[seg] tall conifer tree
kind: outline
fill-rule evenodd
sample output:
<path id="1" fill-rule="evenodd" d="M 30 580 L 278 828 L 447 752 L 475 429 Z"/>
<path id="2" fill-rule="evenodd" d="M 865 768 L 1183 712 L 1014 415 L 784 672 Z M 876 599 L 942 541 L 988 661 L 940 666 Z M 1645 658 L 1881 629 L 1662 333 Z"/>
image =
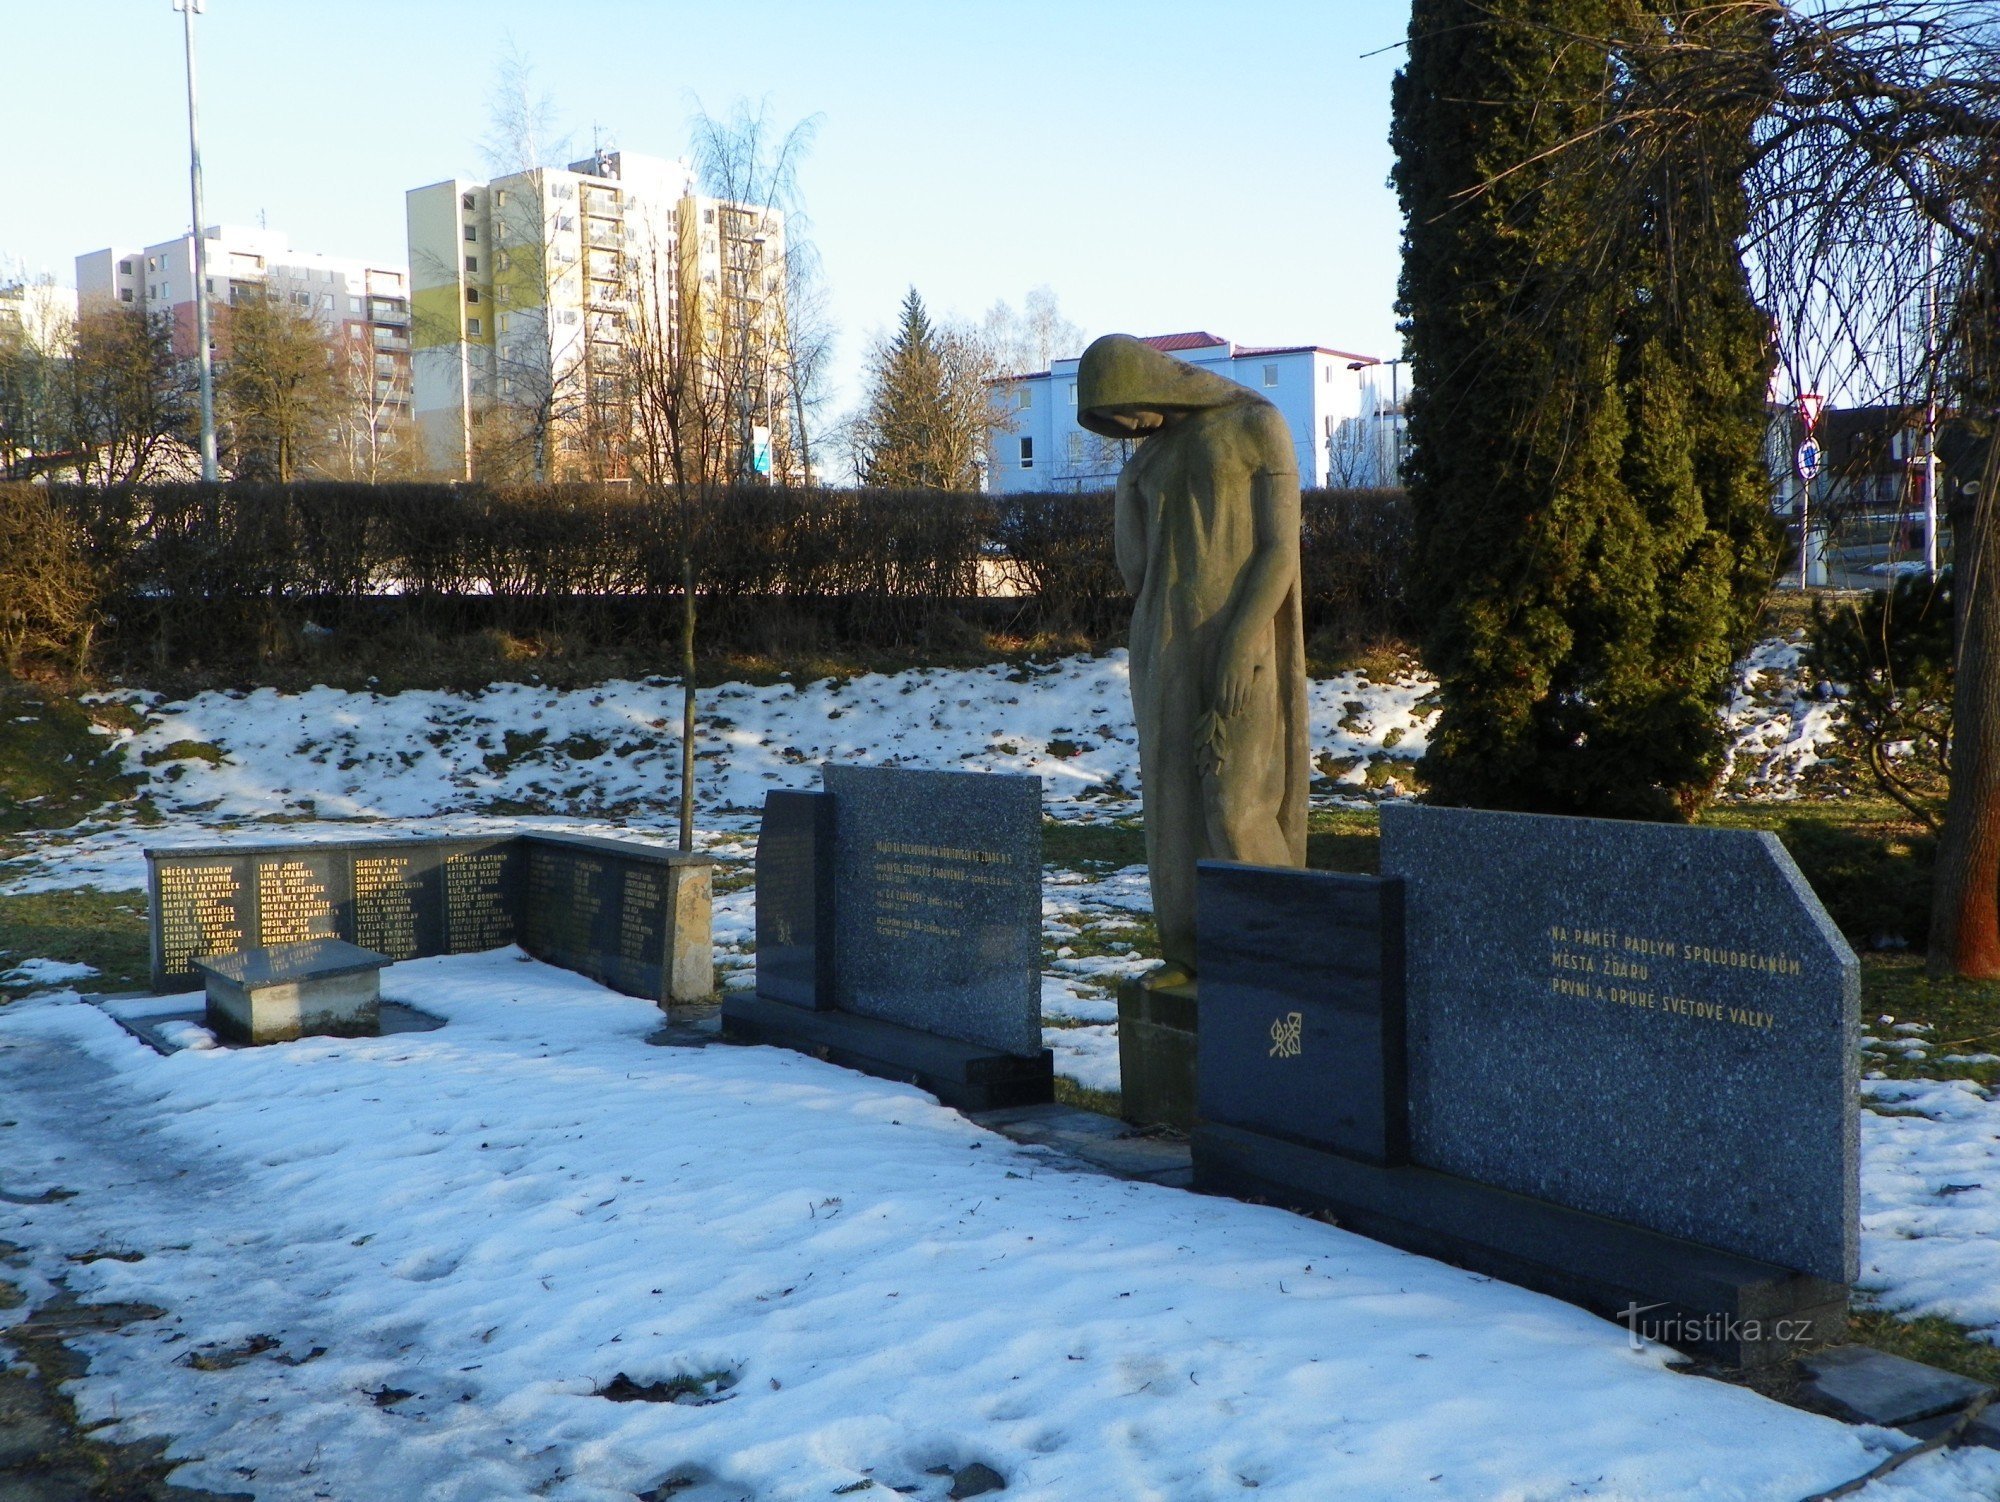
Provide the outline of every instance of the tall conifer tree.
<path id="1" fill-rule="evenodd" d="M 1738 24 L 1741 14 L 1645 0 L 1415 0 L 1408 64 L 1395 85 L 1396 181 L 1407 218 L 1401 305 L 1414 369 L 1409 480 L 1418 525 L 1418 588 L 1427 665 L 1440 677 L 1442 705 L 1424 767 L 1438 801 L 1575 813 L 1685 818 L 1707 797 L 1722 763 L 1719 710 L 1731 659 L 1769 574 L 1761 453 L 1768 339 L 1736 251 L 1744 220 L 1741 182 L 1755 106 L 1670 136 L 1635 140 L 1605 124 L 1629 116 L 1632 91 L 1671 86 L 1672 48 L 1654 45 L 1680 26 Z M 1741 39 L 1746 60 L 1758 56 L 1754 29 Z"/>

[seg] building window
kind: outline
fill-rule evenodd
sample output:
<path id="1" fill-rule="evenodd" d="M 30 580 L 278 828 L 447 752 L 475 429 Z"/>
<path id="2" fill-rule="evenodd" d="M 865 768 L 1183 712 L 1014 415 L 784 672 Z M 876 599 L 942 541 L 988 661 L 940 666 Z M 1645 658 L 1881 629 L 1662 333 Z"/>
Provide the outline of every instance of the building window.
<path id="1" fill-rule="evenodd" d="M 467 330 L 470 337 L 479 337 L 482 332 L 481 320 L 475 316 L 467 320 Z"/>
<path id="2" fill-rule="evenodd" d="M 122 275 L 130 275 L 133 271 L 133 263 L 129 258 L 118 262 L 118 272 Z"/>
<path id="3" fill-rule="evenodd" d="M 507 201 L 507 190 L 503 189 L 497 189 L 493 195 L 493 199 L 495 206 L 505 208 Z"/>
<path id="4" fill-rule="evenodd" d="M 1034 466 L 1032 438 L 1023 437 L 1019 439 L 1019 467 L 1023 470 L 1030 470 Z"/>
<path id="5" fill-rule="evenodd" d="M 1076 466 L 1081 464 L 1083 457 L 1083 434 L 1076 432 L 1072 432 L 1067 435 L 1067 459 L 1071 466 Z"/>
<path id="6" fill-rule="evenodd" d="M 468 304 L 476 304 L 480 302 L 480 296 L 479 289 L 475 287 L 468 287 L 466 290 L 466 300 Z"/>
<path id="7" fill-rule="evenodd" d="M 1077 384 L 1073 382 L 1067 384 L 1067 390 L 1068 404 L 1073 407 L 1077 405 Z"/>
<path id="8" fill-rule="evenodd" d="M 129 303 L 134 301 L 134 293 L 132 288 L 124 288 L 119 290 L 119 297 L 121 301 Z"/>
<path id="9" fill-rule="evenodd" d="M 473 193 L 468 192 L 462 195 L 462 208 L 467 211 L 472 211 L 475 207 L 475 197 Z"/>
<path id="10" fill-rule="evenodd" d="M 476 224 L 466 223 L 463 228 L 463 239 L 468 242 L 476 242 L 478 237 Z"/>
<path id="11" fill-rule="evenodd" d="M 476 256 L 472 255 L 467 255 L 464 259 L 465 271 L 469 274 L 476 274 L 478 270 L 478 260 Z"/>
<path id="12" fill-rule="evenodd" d="M 1262 383 L 1266 388 L 1278 386 L 1278 375 L 1279 367 L 1275 364 L 1265 364 L 1262 370 Z"/>
<path id="13" fill-rule="evenodd" d="M 160 269 L 160 258 L 155 256 L 148 256 L 146 262 L 148 271 L 156 271 Z"/>

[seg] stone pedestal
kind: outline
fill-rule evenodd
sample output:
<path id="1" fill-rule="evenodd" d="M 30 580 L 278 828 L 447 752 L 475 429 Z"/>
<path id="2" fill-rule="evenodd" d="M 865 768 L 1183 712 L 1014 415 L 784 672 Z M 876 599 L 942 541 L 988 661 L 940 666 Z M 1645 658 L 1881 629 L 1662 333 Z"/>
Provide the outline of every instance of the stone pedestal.
<path id="1" fill-rule="evenodd" d="M 1118 1035 L 1121 1078 L 1121 1113 L 1125 1120 L 1141 1126 L 1163 1126 L 1191 1132 L 1195 1118 L 1198 1023 L 1195 984 L 1153 989 L 1140 978 L 1121 982 L 1118 993 Z"/>
<path id="2" fill-rule="evenodd" d="M 711 1002 L 715 999 L 713 948 L 713 904 L 712 857 L 701 855 L 676 858 L 666 866 L 667 906 L 673 917 L 669 936 L 667 1004 L 676 1005 Z"/>
<path id="3" fill-rule="evenodd" d="M 254 1044 L 288 1041 L 307 1035 L 372 1036 L 379 1030 L 379 971 L 390 963 L 388 957 L 333 938 L 197 959 L 193 963 L 204 976 L 207 990 L 206 1023 L 218 1036 Z"/>

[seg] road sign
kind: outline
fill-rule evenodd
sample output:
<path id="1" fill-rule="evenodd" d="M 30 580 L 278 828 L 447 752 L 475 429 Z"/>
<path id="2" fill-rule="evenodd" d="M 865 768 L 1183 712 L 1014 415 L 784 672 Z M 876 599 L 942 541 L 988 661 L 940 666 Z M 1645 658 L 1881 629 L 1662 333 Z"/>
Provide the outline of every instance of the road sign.
<path id="1" fill-rule="evenodd" d="M 1810 483 L 1819 473 L 1822 459 L 1820 445 L 1813 438 L 1808 438 L 1798 446 L 1795 458 L 1796 471 L 1802 481 Z"/>
<path id="2" fill-rule="evenodd" d="M 1816 429 L 1818 419 L 1824 404 L 1824 398 L 1817 392 L 1803 392 L 1797 398 L 1797 407 L 1801 418 L 1809 434 Z"/>

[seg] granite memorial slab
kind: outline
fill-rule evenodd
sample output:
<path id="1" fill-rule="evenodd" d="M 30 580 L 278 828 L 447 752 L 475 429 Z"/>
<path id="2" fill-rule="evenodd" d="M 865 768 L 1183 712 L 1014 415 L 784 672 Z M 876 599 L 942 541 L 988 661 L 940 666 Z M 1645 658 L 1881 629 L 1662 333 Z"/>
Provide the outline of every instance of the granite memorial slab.
<path id="1" fill-rule="evenodd" d="M 1311 1002 L 1281 1006 L 1276 974 L 1308 994 L 1394 986 L 1380 937 L 1303 921 L 1294 894 L 1226 869 L 1202 872 L 1221 898 L 1204 928 L 1201 1102 L 1193 1143 L 1196 1186 L 1331 1212 L 1349 1229 L 1568 1299 L 1629 1324 L 1636 1335 L 1747 1366 L 1783 1359 L 1841 1334 L 1856 1264 L 1858 963 L 1779 843 L 1766 834 L 1389 804 L 1381 810 L 1383 874 L 1403 887 L 1407 1164 L 1357 1148 L 1339 1095 L 1286 1086 L 1278 1066 L 1311 1057 Z M 1254 1006 L 1210 993 L 1217 970 L 1266 977 L 1246 988 Z M 1330 1052 L 1375 1074 L 1374 1039 L 1364 1031 Z M 1270 954 L 1290 924 L 1301 973 L 1289 974 Z"/>
<path id="2" fill-rule="evenodd" d="M 985 1110 L 1036 1104 L 1053 1099 L 1053 1060 L 1040 1041 L 1040 784 L 1034 778 L 828 765 L 822 793 L 769 794 L 758 854 L 758 993 L 724 997 L 721 1022 L 727 1038 L 792 1048 L 859 1071 L 915 1084 L 962 1110 Z"/>
<path id="3" fill-rule="evenodd" d="M 766 794 L 758 838 L 755 869 L 756 991 L 759 997 L 815 1009 L 834 1006 L 833 957 L 835 924 L 830 864 L 833 845 L 833 800 L 830 794 L 793 790 L 774 790 Z"/>
<path id="4" fill-rule="evenodd" d="M 1040 1053 L 1041 787 L 1033 777 L 829 764 L 823 770 L 824 786 L 833 799 L 833 881 L 835 912 L 835 1003 L 842 1010 L 1030 1058 Z"/>
<path id="5" fill-rule="evenodd" d="M 526 885 L 521 926 L 523 947 L 538 958 L 588 976 L 616 990 L 661 1001 L 703 998 L 712 986 L 712 958 L 704 923 L 696 945 L 691 908 L 708 911 L 711 858 L 592 837 L 536 835 L 521 836 Z"/>
<path id="6" fill-rule="evenodd" d="M 540 958 L 574 969 L 620 991 L 658 1001 L 704 999 L 712 990 L 710 857 L 609 840 L 539 834 L 507 837 L 372 840 L 148 849 L 153 990 L 163 992 L 202 984 L 197 959 L 313 939 L 341 939 L 397 960 L 486 950 L 518 942 Z"/>
<path id="7" fill-rule="evenodd" d="M 1407 1156 L 1408 1123 L 1404 1031 L 1402 884 L 1390 878 L 1203 861 L 1197 868 L 1196 919 L 1201 968 L 1197 1083 L 1199 1116 L 1378 1163 L 1401 1163 Z"/>
<path id="8" fill-rule="evenodd" d="M 379 971 L 391 962 L 389 957 L 334 938 L 316 938 L 222 955 L 200 957 L 193 962 L 207 982 L 206 1023 L 219 1036 L 256 1044 L 293 1040 L 309 1034 L 366 1035 L 376 1032 L 379 1020 Z"/>
<path id="9" fill-rule="evenodd" d="M 514 941 L 518 907 L 515 841 L 453 838 L 170 847 L 148 850 L 153 990 L 160 992 L 202 984 L 193 959 L 317 937 L 341 938 L 399 959 L 494 948 Z"/>
<path id="10" fill-rule="evenodd" d="M 1857 1074 L 1859 975 L 1857 959 L 1773 834 L 1394 805 L 1382 808 L 1383 870 L 1406 883 L 1412 1157 L 1429 1167 L 1842 1283 L 1857 1273 L 1858 1179 Z"/>

